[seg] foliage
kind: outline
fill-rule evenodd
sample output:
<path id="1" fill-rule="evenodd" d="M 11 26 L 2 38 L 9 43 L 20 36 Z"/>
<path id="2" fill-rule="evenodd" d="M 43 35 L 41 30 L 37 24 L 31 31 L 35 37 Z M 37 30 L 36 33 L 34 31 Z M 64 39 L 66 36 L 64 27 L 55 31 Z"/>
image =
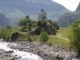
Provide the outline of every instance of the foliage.
<path id="1" fill-rule="evenodd" d="M 24 19 L 23 18 L 19 21 L 19 26 L 21 26 L 21 31 L 23 31 L 23 32 L 31 32 L 31 31 L 34 31 L 35 32 L 35 34 L 40 35 L 41 31 L 44 30 L 47 32 L 51 30 L 54 29 L 54 30 L 58 30 L 59 29 L 59 26 L 58 23 L 56 21 L 53 22 L 53 21 L 47 21 L 47 20 L 38 20 L 38 21 L 33 21 L 33 20 L 30 20 L 29 16 L 26 16 Z M 46 29 L 48 29 L 49 26 L 50 29 L 49 30 L 46 30 Z M 51 29 L 51 28 L 53 28 Z M 55 31 L 56 32 L 56 31 Z"/>
<path id="2" fill-rule="evenodd" d="M 39 20 L 37 24 L 38 26 L 42 27 L 46 27 L 47 25 L 47 21 L 45 20 Z"/>
<path id="3" fill-rule="evenodd" d="M 23 26 L 21 27 L 26 26 L 27 20 L 25 18 L 21 18 L 23 19 L 20 19 L 19 24 L 18 22 L 19 26 Z"/>
<path id="4" fill-rule="evenodd" d="M 0 28 L 0 38 L 3 38 L 5 42 L 6 39 L 8 41 L 10 38 L 11 33 L 9 29 L 1 27 Z"/>
<path id="5" fill-rule="evenodd" d="M 26 28 L 30 31 L 32 24 L 32 20 L 30 20 L 29 16 L 25 16 L 27 17 L 20 19 L 19 23 L 17 24 L 22 27 L 22 31 L 25 27 Z"/>
<path id="6" fill-rule="evenodd" d="M 71 47 L 73 47 L 75 50 L 76 48 L 76 52 L 77 50 L 80 55 L 80 20 L 78 21 L 77 21 L 73 24 L 72 29 L 73 27 L 72 31 L 73 33 L 70 37 L 70 39 Z"/>
<path id="7" fill-rule="evenodd" d="M 53 21 L 49 20 L 50 24 L 54 26 L 56 30 L 59 30 L 59 26 L 60 27 L 57 21 Z"/>
<path id="8" fill-rule="evenodd" d="M 18 29 L 13 28 L 10 26 L 6 27 L 8 28 L 0 27 L 0 38 L 4 39 L 4 41 L 7 40 L 5 41 L 9 41 L 11 37 L 11 36 L 13 33 L 18 31 Z"/>
<path id="9" fill-rule="evenodd" d="M 28 31 L 27 36 L 27 40 L 30 42 L 32 42 L 32 37 L 30 33 Z"/>
<path id="10" fill-rule="evenodd" d="M 44 32 L 41 32 L 40 36 L 41 42 L 45 43 L 49 40 L 49 36 L 48 36 L 47 32 L 43 31 Z"/>

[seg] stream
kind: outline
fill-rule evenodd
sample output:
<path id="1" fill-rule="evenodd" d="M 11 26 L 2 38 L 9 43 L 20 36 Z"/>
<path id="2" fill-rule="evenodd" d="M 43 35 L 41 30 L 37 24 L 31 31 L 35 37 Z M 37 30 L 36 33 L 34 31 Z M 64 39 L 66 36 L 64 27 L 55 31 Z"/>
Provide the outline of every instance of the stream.
<path id="1" fill-rule="evenodd" d="M 7 42 L 0 42 L 0 49 L 1 49 L 5 51 L 15 51 L 11 54 L 13 55 L 17 55 L 18 57 L 22 57 L 16 60 L 44 60 L 42 58 L 37 55 L 33 54 L 33 53 L 21 51 L 12 49 L 8 47 L 8 44 L 11 44 Z M 13 43 L 11 43 L 15 45 L 13 46 L 17 46 L 17 44 Z"/>

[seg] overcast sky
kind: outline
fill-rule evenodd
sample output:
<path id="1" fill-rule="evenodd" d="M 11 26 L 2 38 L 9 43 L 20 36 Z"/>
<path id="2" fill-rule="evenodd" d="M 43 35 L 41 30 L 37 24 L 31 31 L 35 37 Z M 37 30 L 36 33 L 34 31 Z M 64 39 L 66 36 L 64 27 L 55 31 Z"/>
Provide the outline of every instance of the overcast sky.
<path id="1" fill-rule="evenodd" d="M 64 6 L 68 9 L 72 11 L 75 11 L 80 1 L 80 0 L 54 0 L 52 1 L 58 2 L 58 3 L 63 5 Z"/>

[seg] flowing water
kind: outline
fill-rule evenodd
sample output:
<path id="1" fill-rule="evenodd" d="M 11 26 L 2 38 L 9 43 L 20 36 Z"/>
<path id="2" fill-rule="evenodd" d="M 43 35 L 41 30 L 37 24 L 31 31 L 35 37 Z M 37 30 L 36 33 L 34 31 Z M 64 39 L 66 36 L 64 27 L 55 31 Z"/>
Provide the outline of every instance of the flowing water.
<path id="1" fill-rule="evenodd" d="M 11 51 L 9 50 L 13 51 L 11 50 L 15 51 L 11 54 L 13 55 L 17 55 L 17 56 L 22 58 L 18 59 L 19 60 L 44 60 L 42 58 L 37 55 L 27 52 L 16 50 L 11 49 L 6 45 L 10 44 L 6 42 L 0 42 L 0 49 L 3 49 L 5 51 Z M 12 43 L 16 46 L 18 44 Z"/>

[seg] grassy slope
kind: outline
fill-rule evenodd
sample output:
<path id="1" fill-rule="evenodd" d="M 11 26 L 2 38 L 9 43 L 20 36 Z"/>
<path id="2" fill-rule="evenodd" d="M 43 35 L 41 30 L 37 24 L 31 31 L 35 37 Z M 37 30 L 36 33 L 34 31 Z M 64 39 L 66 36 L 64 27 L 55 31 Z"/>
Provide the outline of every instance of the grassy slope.
<path id="1" fill-rule="evenodd" d="M 66 47 L 70 47 L 70 42 L 60 38 L 56 37 L 56 35 L 49 35 L 49 41 L 47 42 L 50 46 L 51 45 L 55 43 L 62 46 Z M 62 36 L 66 38 L 68 38 L 68 36 L 71 32 L 71 27 L 68 27 L 64 28 L 60 28 L 60 30 L 58 30 L 57 34 L 64 34 Z M 32 35 L 32 39 L 35 41 L 40 41 L 40 36 L 38 35 Z M 17 39 L 20 40 L 26 40 L 26 36 L 25 37 L 23 36 L 21 37 L 21 36 Z M 21 32 L 19 32 L 23 35 L 26 35 L 26 33 Z"/>
<path id="2" fill-rule="evenodd" d="M 47 43 L 50 45 L 57 44 L 61 46 L 68 47 L 70 47 L 70 42 L 57 37 L 53 35 L 49 35 L 49 41 Z M 40 41 L 40 36 L 38 35 L 32 35 L 32 39 L 35 41 Z M 21 36 L 17 39 L 20 40 L 26 40 L 26 36 L 22 35 L 24 36 L 19 35 Z"/>
<path id="3" fill-rule="evenodd" d="M 66 47 L 70 47 L 70 42 L 62 39 L 55 36 L 51 36 L 50 34 L 49 38 L 50 38 L 49 42 L 54 44 L 55 43 L 62 46 Z"/>
<path id="4" fill-rule="evenodd" d="M 66 27 L 64 28 L 60 28 L 60 30 L 58 30 L 57 34 L 62 34 L 63 37 L 68 38 L 69 34 L 73 33 L 72 32 L 72 31 L 71 27 Z"/>

